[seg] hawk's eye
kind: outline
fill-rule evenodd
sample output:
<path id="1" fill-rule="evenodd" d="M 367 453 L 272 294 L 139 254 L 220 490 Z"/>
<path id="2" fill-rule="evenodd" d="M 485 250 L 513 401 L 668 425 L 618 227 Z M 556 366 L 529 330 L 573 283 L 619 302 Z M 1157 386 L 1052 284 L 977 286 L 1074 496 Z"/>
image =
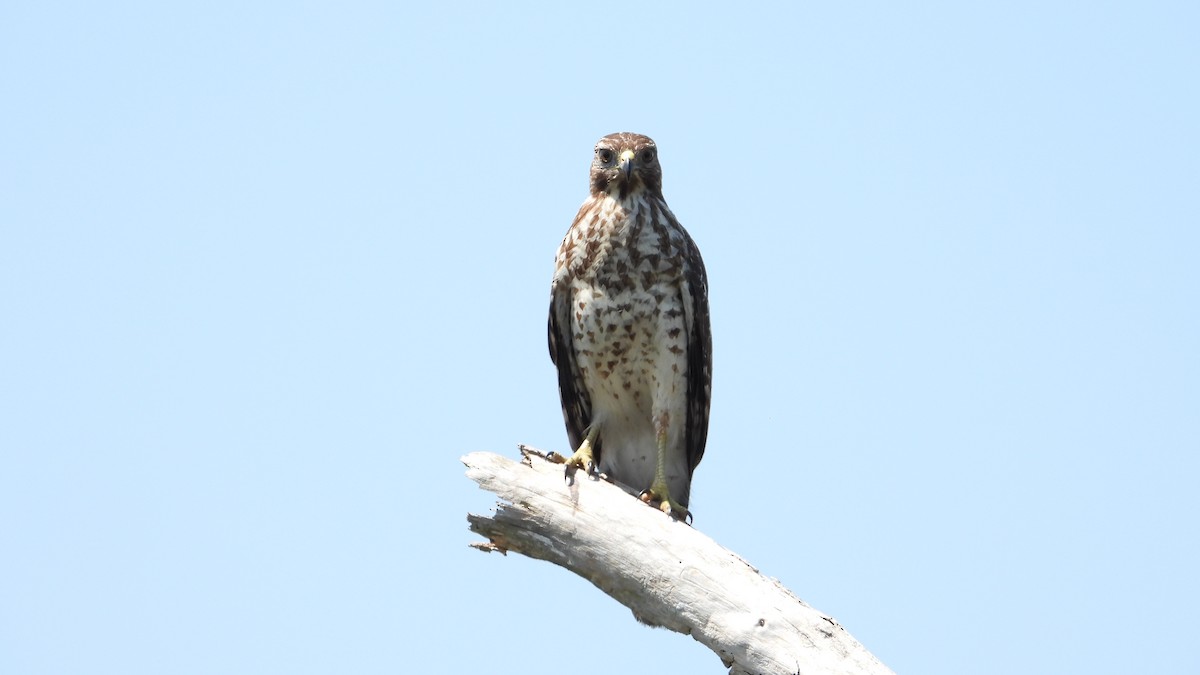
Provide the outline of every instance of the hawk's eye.
<path id="1" fill-rule="evenodd" d="M 606 148 L 596 150 L 597 157 L 602 164 L 611 164 L 614 158 L 614 151 Z"/>
<path id="2" fill-rule="evenodd" d="M 646 149 L 641 152 L 640 158 L 642 163 L 649 163 L 653 161 L 654 157 L 654 151 L 651 149 Z"/>

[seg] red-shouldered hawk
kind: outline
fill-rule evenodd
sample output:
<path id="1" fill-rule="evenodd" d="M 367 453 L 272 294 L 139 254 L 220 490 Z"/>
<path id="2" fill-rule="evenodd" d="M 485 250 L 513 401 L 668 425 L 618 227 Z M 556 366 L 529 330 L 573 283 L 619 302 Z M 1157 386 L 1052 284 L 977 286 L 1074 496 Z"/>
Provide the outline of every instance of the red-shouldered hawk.
<path id="1" fill-rule="evenodd" d="M 682 519 L 687 517 L 692 475 L 705 450 L 711 390 L 711 341 L 706 272 L 697 246 L 669 209 L 662 194 L 661 172 L 655 143 L 645 135 L 618 133 L 605 136 L 596 144 L 590 174 L 590 195 L 584 202 L 558 250 L 551 294 L 549 341 L 551 358 L 557 367 L 560 395 L 573 455 L 568 461 L 568 473 L 578 466 L 589 473 L 597 471 L 640 492 L 643 499 Z"/>

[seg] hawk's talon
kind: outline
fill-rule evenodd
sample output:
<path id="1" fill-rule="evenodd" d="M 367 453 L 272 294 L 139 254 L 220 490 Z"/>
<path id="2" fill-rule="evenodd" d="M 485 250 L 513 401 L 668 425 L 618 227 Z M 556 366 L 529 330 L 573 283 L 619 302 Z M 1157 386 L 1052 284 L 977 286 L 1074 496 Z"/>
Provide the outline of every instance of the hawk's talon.
<path id="1" fill-rule="evenodd" d="M 582 468 L 587 476 L 594 479 L 599 474 L 598 469 L 591 447 L 590 437 L 582 443 L 577 451 L 569 458 L 565 460 L 565 466 L 564 477 L 568 484 L 573 484 L 573 480 L 576 470 Z"/>
<path id="2" fill-rule="evenodd" d="M 654 507 L 666 514 L 675 520 L 683 522 L 690 526 L 693 519 L 691 512 L 685 507 L 679 504 L 669 497 L 669 493 L 664 484 L 660 490 L 656 490 L 653 486 L 639 493 L 638 498 L 645 503 Z M 659 491 L 663 494 L 664 498 L 658 496 Z"/>
<path id="3" fill-rule="evenodd" d="M 575 475 L 578 470 L 583 467 L 567 463 L 564 473 L 564 478 L 568 486 L 569 485 L 573 485 Z M 601 476 L 594 470 L 595 468 L 593 465 L 592 470 L 586 470 L 585 474 L 589 479 L 596 480 Z"/>

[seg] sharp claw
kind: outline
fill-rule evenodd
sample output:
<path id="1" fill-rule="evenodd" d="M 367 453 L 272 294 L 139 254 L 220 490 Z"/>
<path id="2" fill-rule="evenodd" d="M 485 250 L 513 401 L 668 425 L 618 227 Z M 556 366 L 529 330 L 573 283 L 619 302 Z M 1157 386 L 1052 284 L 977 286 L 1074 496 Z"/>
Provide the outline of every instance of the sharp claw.
<path id="1" fill-rule="evenodd" d="M 580 468 L 584 470 L 586 476 L 591 477 L 596 473 L 598 468 L 595 462 L 592 447 L 595 432 L 589 432 L 588 437 L 584 439 L 579 448 L 568 458 L 563 461 L 566 465 L 564 478 L 569 486 L 573 484 L 575 471 Z"/>
<path id="2" fill-rule="evenodd" d="M 587 477 L 592 478 L 598 473 L 597 466 L 591 458 L 583 459 L 574 456 L 565 460 L 564 479 L 568 485 L 573 485 L 574 481 L 574 476 L 577 470 L 583 469 Z"/>
<path id="3" fill-rule="evenodd" d="M 655 494 L 652 487 L 642 491 L 638 494 L 638 498 L 645 503 L 655 507 L 675 520 L 684 522 L 690 526 L 693 518 L 690 511 L 684 507 L 673 502 L 669 497 L 666 499 L 659 499 Z"/>

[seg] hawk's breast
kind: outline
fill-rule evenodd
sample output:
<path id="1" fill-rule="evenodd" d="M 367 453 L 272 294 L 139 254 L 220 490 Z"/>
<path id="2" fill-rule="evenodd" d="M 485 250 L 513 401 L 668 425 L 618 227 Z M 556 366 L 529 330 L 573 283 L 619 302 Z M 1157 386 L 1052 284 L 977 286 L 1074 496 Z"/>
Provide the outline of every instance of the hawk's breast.
<path id="1" fill-rule="evenodd" d="M 614 199 L 598 199 L 592 214 L 582 211 L 559 252 L 560 282 L 569 286 L 572 336 L 582 385 L 592 400 L 592 424 L 600 424 L 603 447 L 600 470 L 613 470 L 616 464 L 626 465 L 615 471 L 624 483 L 638 480 L 628 473 L 648 473 L 647 481 L 652 478 L 656 445 L 652 415 L 663 412 L 681 423 L 686 415 L 687 373 L 687 332 L 682 289 L 684 282 L 684 240 L 664 204 L 635 199 L 627 209 Z M 683 439 L 673 438 L 673 447 Z"/>

